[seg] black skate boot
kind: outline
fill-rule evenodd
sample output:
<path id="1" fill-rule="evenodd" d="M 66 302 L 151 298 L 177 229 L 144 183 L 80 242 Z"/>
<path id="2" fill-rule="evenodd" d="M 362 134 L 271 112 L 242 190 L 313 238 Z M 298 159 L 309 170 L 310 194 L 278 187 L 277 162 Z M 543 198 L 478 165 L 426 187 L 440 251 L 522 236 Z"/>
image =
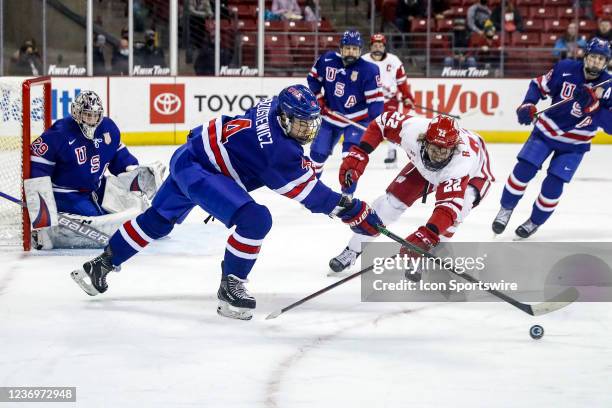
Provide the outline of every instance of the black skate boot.
<path id="1" fill-rule="evenodd" d="M 531 236 L 538 230 L 539 226 L 531 221 L 531 219 L 528 219 L 527 221 L 522 224 L 515 230 L 515 234 L 519 237 L 525 239 L 525 238 L 529 238 Z"/>
<path id="2" fill-rule="evenodd" d="M 352 250 L 347 247 L 342 251 L 342 253 L 335 257 L 330 260 L 329 263 L 330 268 L 335 272 L 341 272 L 354 264 L 361 253 Z"/>
<path id="3" fill-rule="evenodd" d="M 112 265 L 112 252 L 108 246 L 101 255 L 83 264 L 82 269 L 71 272 L 71 276 L 76 283 L 90 296 L 94 296 L 105 292 L 108 288 L 106 277 L 107 274 L 114 271 L 118 272 L 121 268 L 117 268 Z"/>
<path id="4" fill-rule="evenodd" d="M 250 320 L 254 314 L 252 313 L 256 306 L 256 300 L 246 289 L 244 285 L 247 281 L 239 278 L 232 274 L 226 275 L 222 274 L 221 283 L 217 295 L 219 302 L 217 309 L 217 313 L 222 316 L 243 320 Z M 221 265 L 223 271 L 223 261 Z"/>
<path id="5" fill-rule="evenodd" d="M 503 233 L 507 225 L 512 214 L 513 210 L 506 209 L 501 207 L 492 224 L 492 229 L 495 234 L 499 234 Z"/>
<path id="6" fill-rule="evenodd" d="M 384 165 L 385 164 L 387 169 L 397 168 L 397 154 L 395 149 L 392 149 L 388 151 L 387 156 L 384 161 Z"/>

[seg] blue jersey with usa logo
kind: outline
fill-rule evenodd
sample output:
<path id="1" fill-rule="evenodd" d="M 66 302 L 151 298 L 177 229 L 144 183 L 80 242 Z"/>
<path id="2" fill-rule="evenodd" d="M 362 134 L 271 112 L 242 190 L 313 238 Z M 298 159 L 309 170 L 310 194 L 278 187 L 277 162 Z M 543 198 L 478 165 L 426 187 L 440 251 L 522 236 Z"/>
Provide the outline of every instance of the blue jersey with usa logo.
<path id="1" fill-rule="evenodd" d="M 104 117 L 95 132 L 93 140 L 87 139 L 72 117 L 67 117 L 57 121 L 38 138 L 31 143 L 31 178 L 50 176 L 54 193 L 94 192 L 100 187 L 102 177 L 106 169 L 116 175 L 126 171 L 126 167 L 130 165 L 137 165 L 138 161 L 121 142 L 119 129 L 110 118 Z"/>
<path id="2" fill-rule="evenodd" d="M 323 100 L 328 109 L 339 113 L 356 122 L 367 123 L 373 120 L 383 112 L 384 100 L 379 70 L 375 64 L 365 61 L 362 57 L 346 68 L 339 53 L 330 51 L 321 56 L 312 68 L 307 78 L 309 89 L 316 95 L 319 100 Z M 332 125 L 343 128 L 350 125 L 331 113 L 323 111 L 322 118 Z"/>
<path id="3" fill-rule="evenodd" d="M 265 186 L 276 192 L 301 203 L 312 212 L 330 214 L 339 202 L 342 195 L 333 191 L 319 180 L 312 169 L 310 160 L 304 155 L 303 147 L 294 139 L 286 136 L 279 122 L 277 97 L 259 100 L 261 101 L 242 115 L 232 117 L 224 116 L 210 121 L 191 130 L 187 143 L 187 147 L 193 156 L 208 171 L 220 173 L 232 179 L 247 192 Z"/>
<path id="4" fill-rule="evenodd" d="M 554 144 L 558 143 L 577 152 L 584 152 L 590 149 L 591 140 L 595 135 L 598 128 L 603 128 L 606 133 L 612 134 L 609 110 L 612 106 L 612 85 L 609 83 L 603 86 L 603 94 L 600 100 L 600 108 L 590 114 L 584 114 L 577 102 L 569 102 L 552 109 L 540 115 L 535 124 L 534 132 Z M 610 74 L 606 71 L 602 72 L 599 77 L 591 81 L 587 81 L 584 74 L 582 61 L 570 60 L 561 60 L 548 73 L 532 80 L 523 103 L 531 103 L 535 104 L 542 99 L 551 98 L 553 104 L 566 99 L 572 98 L 575 90 L 584 84 L 595 85 L 610 78 Z"/>

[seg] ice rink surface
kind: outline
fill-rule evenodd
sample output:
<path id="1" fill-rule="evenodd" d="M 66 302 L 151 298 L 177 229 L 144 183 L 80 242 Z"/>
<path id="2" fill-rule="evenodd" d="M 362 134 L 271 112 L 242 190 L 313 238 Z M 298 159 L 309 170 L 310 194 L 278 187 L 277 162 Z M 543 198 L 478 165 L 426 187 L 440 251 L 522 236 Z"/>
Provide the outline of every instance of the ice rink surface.
<path id="1" fill-rule="evenodd" d="M 206 214 L 197 209 L 166 239 L 156 242 L 124 265 L 121 273 L 109 275 L 110 291 L 92 299 L 69 278 L 69 272 L 100 251 L 82 250 L 28 253 L 1 251 L 0 278 L 0 386 L 77 386 L 77 406 L 88 407 L 529 407 L 612 407 L 612 307 L 607 304 L 577 304 L 536 319 L 502 303 L 360 303 L 360 280 L 352 281 L 272 321 L 263 320 L 269 313 L 335 281 L 336 277 L 328 277 L 328 260 L 343 249 L 351 233 L 339 220 L 311 214 L 294 202 L 264 189 L 253 193 L 255 200 L 270 207 L 275 223 L 264 244 L 248 286 L 259 302 L 254 319 L 247 322 L 218 317 L 215 311 L 221 261 L 228 232 L 221 223 L 202 224 Z M 612 147 L 592 146 L 571 185 L 567 186 L 555 215 L 531 240 L 548 241 L 612 241 L 612 212 L 610 207 Z M 501 191 L 520 147 L 516 145 L 489 145 L 492 167 L 498 181 L 482 204 L 472 212 L 455 236 L 458 241 L 491 241 L 490 224 L 497 211 Z M 385 146 L 381 146 L 373 155 L 355 196 L 371 202 L 381 194 L 398 170 L 384 170 Z M 391 230 L 405 237 L 428 218 L 434 201 L 431 196 L 426 205 L 415 204 Z M 502 240 L 512 241 L 514 228 L 528 217 L 543 174 L 531 183 Z M 175 147 L 131 147 L 142 163 L 160 159 L 166 163 Z M 322 180 L 336 189 L 339 151 L 329 162 Z M 547 331 L 543 339 L 535 341 L 528 336 L 529 326 L 538 323 Z"/>

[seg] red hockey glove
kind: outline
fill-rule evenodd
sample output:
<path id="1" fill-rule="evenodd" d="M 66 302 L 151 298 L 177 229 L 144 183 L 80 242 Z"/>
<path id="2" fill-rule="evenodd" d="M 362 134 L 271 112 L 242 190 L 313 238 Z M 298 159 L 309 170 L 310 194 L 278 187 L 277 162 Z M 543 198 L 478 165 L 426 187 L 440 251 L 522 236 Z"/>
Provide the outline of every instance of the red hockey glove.
<path id="1" fill-rule="evenodd" d="M 410 112 L 410 110 L 414 110 L 414 101 L 410 98 L 406 98 L 402 100 L 403 108 L 403 113 L 405 114 Z"/>
<path id="2" fill-rule="evenodd" d="M 407 237 L 406 240 L 411 243 L 425 251 L 428 251 L 434 247 L 439 244 L 439 236 L 432 230 L 425 226 L 421 226 L 412 234 Z M 400 251 L 400 255 L 405 255 L 413 257 L 417 257 L 421 255 L 415 251 L 409 249 L 403 246 Z"/>
<path id="3" fill-rule="evenodd" d="M 317 99 L 321 112 L 320 111 L 321 116 L 326 115 L 329 111 L 328 107 L 327 106 L 323 97 Z"/>
<path id="4" fill-rule="evenodd" d="M 535 105 L 531 103 L 526 103 L 517 108 L 517 112 L 518 120 L 519 124 L 526 125 L 531 125 L 533 122 L 537 110 Z"/>
<path id="5" fill-rule="evenodd" d="M 594 90 L 590 87 L 586 85 L 581 85 L 583 86 L 577 88 L 574 92 L 574 97 L 575 101 L 579 104 L 581 109 L 583 113 L 588 114 L 592 113 L 599 108 L 599 100 Z"/>
<path id="6" fill-rule="evenodd" d="M 339 173 L 339 181 L 341 186 L 347 188 L 358 181 L 358 180 L 363 173 L 369 161 L 368 153 L 358 146 L 356 145 L 351 147 L 347 155 L 342 162 Z"/>

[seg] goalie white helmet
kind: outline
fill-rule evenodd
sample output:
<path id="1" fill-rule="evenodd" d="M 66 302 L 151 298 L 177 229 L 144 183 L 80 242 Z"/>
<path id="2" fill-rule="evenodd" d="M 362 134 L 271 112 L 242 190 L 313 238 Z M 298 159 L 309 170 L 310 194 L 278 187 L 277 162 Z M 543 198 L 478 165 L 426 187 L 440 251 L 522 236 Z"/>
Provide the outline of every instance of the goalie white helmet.
<path id="1" fill-rule="evenodd" d="M 100 98 L 94 91 L 82 91 L 71 104 L 71 116 L 79 126 L 84 136 L 88 139 L 93 140 L 95 130 L 101 122 L 104 114 L 104 109 Z"/>

